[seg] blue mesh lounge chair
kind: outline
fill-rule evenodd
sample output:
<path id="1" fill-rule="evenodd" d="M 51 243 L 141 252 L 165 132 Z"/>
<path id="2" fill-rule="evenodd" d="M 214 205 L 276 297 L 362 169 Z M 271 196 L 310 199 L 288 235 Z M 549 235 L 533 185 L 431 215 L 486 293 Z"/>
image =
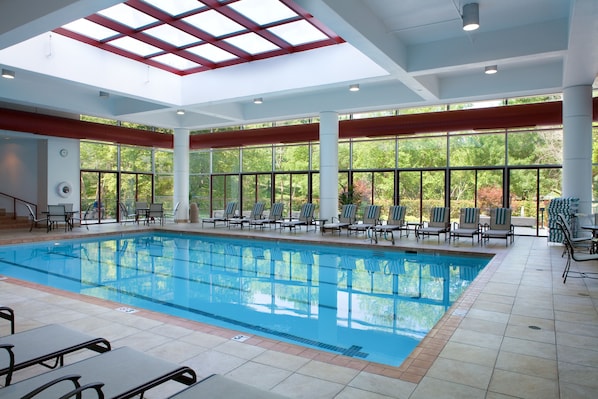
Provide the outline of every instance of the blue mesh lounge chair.
<path id="1" fill-rule="evenodd" d="M 238 226 L 242 228 L 246 224 L 250 224 L 251 221 L 260 220 L 263 218 L 263 214 L 265 206 L 264 202 L 256 202 L 253 207 L 248 218 L 234 218 L 229 220 L 229 228 L 232 226 Z"/>
<path id="2" fill-rule="evenodd" d="M 284 228 L 289 228 L 291 231 L 298 227 L 302 226 L 306 226 L 306 230 L 309 230 L 309 226 L 313 224 L 313 220 L 314 220 L 313 216 L 315 208 L 315 205 L 311 203 L 306 203 L 302 205 L 302 206 L 298 220 L 289 220 L 281 222 L 281 230 Z"/>
<path id="3" fill-rule="evenodd" d="M 491 208 L 489 227 L 482 232 L 482 242 L 488 242 L 491 238 L 506 239 L 506 246 L 514 241 L 514 227 L 511 222 L 512 209 L 508 208 Z"/>
<path id="4" fill-rule="evenodd" d="M 342 206 L 341 212 L 337 220 L 333 219 L 330 223 L 326 223 L 322 225 L 320 230 L 323 235 L 326 230 L 336 231 L 340 232 L 342 228 L 346 228 L 351 224 L 355 223 L 356 219 L 356 215 L 357 207 L 355 204 L 346 204 Z"/>
<path id="5" fill-rule="evenodd" d="M 245 384 L 241 383 L 220 375 L 214 374 L 179 392 L 169 397 L 168 399 L 187 399 L 210 398 L 245 399 L 283 399 L 286 397 Z"/>
<path id="6" fill-rule="evenodd" d="M 202 219 L 202 228 L 204 223 L 212 223 L 216 228 L 216 223 L 222 223 L 227 225 L 230 220 L 234 217 L 237 209 L 238 203 L 235 201 L 231 201 L 227 203 L 224 213 L 221 217 L 215 217 Z"/>
<path id="7" fill-rule="evenodd" d="M 416 237 L 418 240 L 427 236 L 436 235 L 439 241 L 440 234 L 444 234 L 446 241 L 446 239 L 451 227 L 450 222 L 450 209 L 447 207 L 433 207 L 430 211 L 430 220 L 423 225 L 416 228 Z"/>
<path id="8" fill-rule="evenodd" d="M 122 399 L 142 395 L 146 391 L 168 381 L 175 381 L 189 386 L 195 383 L 197 379 L 194 371 L 188 367 L 178 365 L 132 349 L 127 347 L 123 347 L 88 358 L 21 381 L 0 389 L 0 395 L 3 399 L 22 398 L 36 391 L 41 391 L 36 397 L 45 398 L 59 398 L 77 391 L 80 386 L 101 391 L 106 398 Z"/>
<path id="9" fill-rule="evenodd" d="M 480 238 L 479 236 L 481 232 L 480 221 L 480 208 L 460 208 L 460 218 L 458 223 L 455 223 L 450 232 L 450 237 L 454 240 L 460 237 L 471 237 L 473 246 L 474 241 L 474 237 L 477 237 L 479 242 Z"/>
<path id="10" fill-rule="evenodd" d="M 408 227 L 405 223 L 406 206 L 395 205 L 397 206 L 391 206 L 389 212 L 389 217 L 386 224 L 374 226 L 373 231 L 374 235 L 373 236 L 375 242 L 378 243 L 378 234 L 382 235 L 384 238 L 388 239 L 389 235 L 393 245 L 395 244 L 394 231 L 399 231 L 399 238 L 401 237 L 402 231 L 406 231 L 407 237 L 409 233 Z"/>
<path id="11" fill-rule="evenodd" d="M 378 205 L 368 205 L 364 210 L 363 220 L 360 222 L 355 222 L 347 226 L 347 233 L 349 234 L 352 232 L 358 233 L 359 232 L 365 232 L 371 229 L 380 223 L 380 219 L 381 207 Z"/>

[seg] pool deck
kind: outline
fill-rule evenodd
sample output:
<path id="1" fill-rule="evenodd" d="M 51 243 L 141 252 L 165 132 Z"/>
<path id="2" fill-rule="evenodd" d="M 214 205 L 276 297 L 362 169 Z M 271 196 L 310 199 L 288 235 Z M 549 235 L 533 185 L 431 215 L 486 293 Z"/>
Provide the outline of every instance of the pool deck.
<path id="1" fill-rule="evenodd" d="M 396 240 L 395 248 L 466 253 L 495 254 L 491 262 L 403 364 L 399 367 L 390 367 L 253 336 L 241 343 L 232 339 L 238 332 L 142 310 L 132 313 L 117 311 L 121 304 L 88 297 L 11 279 L 0 280 L 0 305 L 13 306 L 17 315 L 17 331 L 51 323 L 60 323 L 79 330 L 108 338 L 114 347 L 127 346 L 194 368 L 200 378 L 215 373 L 224 374 L 238 381 L 295 398 L 403 398 L 408 399 L 449 398 L 596 398 L 598 387 L 598 279 L 569 277 L 566 284 L 562 283 L 561 274 L 566 259 L 561 257 L 563 247 L 558 244 L 548 244 L 546 238 L 516 236 L 515 243 L 506 248 L 504 240 L 493 240 L 485 246 L 474 245 L 466 238 L 454 243 L 433 238 L 418 241 L 412 235 Z M 164 227 L 129 224 L 124 226 L 113 224 L 46 233 L 44 229 L 0 230 L 0 244 L 59 239 L 160 228 L 165 230 L 353 245 L 374 245 L 364 236 L 328 233 L 266 229 L 246 229 L 167 223 Z M 149 399 L 162 398 L 182 388 L 181 384 L 169 383 L 149 391 L 145 397 Z M 572 265 L 572 270 L 598 271 L 598 261 Z M 33 368 L 16 373 L 14 379 L 19 380 L 45 369 Z M 70 356 L 68 362 L 89 355 L 83 352 Z M 8 334 L 7 323 L 0 323 L 0 335 Z M 382 240 L 377 246 L 392 247 L 390 242 Z"/>

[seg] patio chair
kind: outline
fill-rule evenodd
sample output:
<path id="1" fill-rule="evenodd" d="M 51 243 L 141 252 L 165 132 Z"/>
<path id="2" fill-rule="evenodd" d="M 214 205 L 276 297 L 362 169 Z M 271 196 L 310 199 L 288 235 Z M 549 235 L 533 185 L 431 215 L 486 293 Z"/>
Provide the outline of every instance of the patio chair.
<path id="1" fill-rule="evenodd" d="M 67 231 L 69 223 L 68 223 L 66 211 L 64 205 L 48 205 L 47 216 L 48 214 L 47 223 L 47 232 L 58 226 L 59 224 L 64 223 L 65 227 L 65 232 Z"/>
<path id="2" fill-rule="evenodd" d="M 402 235 L 402 231 L 406 231 L 407 237 L 409 233 L 408 227 L 405 223 L 406 206 L 395 205 L 397 206 L 391 206 L 389 210 L 389 217 L 386 224 L 382 225 L 378 225 L 374 226 L 373 231 L 373 238 L 376 243 L 378 243 L 378 234 L 380 234 L 386 238 L 386 240 L 390 234 L 392 245 L 396 244 L 395 243 L 394 231 L 399 231 L 399 239 Z"/>
<path id="3" fill-rule="evenodd" d="M 235 381 L 221 375 L 214 374 L 169 397 L 168 399 L 185 399 L 208 398 L 247 399 L 284 399 L 284 396 L 257 388 L 252 386 Z"/>
<path id="4" fill-rule="evenodd" d="M 432 207 L 430 211 L 430 220 L 422 225 L 416 227 L 416 237 L 418 240 L 427 236 L 436 235 L 439 241 L 440 234 L 444 234 L 445 240 L 447 239 L 447 235 L 450 231 L 451 226 L 450 223 L 450 209 L 447 207 Z"/>
<path id="5" fill-rule="evenodd" d="M 163 204 L 161 203 L 152 203 L 149 207 L 149 212 L 148 210 L 146 221 L 149 226 L 149 223 L 153 221 L 154 223 L 158 220 L 160 221 L 160 225 L 164 225 L 164 215 Z"/>
<path id="6" fill-rule="evenodd" d="M 460 237 L 471 237 L 473 246 L 474 243 L 474 237 L 477 237 L 479 243 L 480 239 L 479 235 L 481 231 L 480 220 L 480 208 L 461 208 L 459 222 L 454 224 L 450 232 L 449 241 L 452 237 L 453 241 Z"/>
<path id="7" fill-rule="evenodd" d="M 306 203 L 302 205 L 298 220 L 289 220 L 281 222 L 281 230 L 284 228 L 289 228 L 291 231 L 301 226 L 306 226 L 306 231 L 309 230 L 309 226 L 313 224 L 313 214 L 315 209 L 315 205 L 311 203 Z"/>
<path id="8" fill-rule="evenodd" d="M 48 223 L 48 218 L 46 217 L 42 218 L 38 218 L 29 204 L 24 204 L 27 208 L 29 213 L 29 217 L 31 221 L 30 232 L 31 232 L 34 227 L 37 227 L 37 224 L 41 222 Z"/>
<path id="9" fill-rule="evenodd" d="M 177 218 L 176 220 L 178 210 L 180 205 L 180 202 L 177 202 L 174 206 L 172 212 L 170 213 L 164 213 L 164 219 L 168 219 L 174 221 L 172 222 L 177 223 Z M 187 218 L 184 219 L 187 220 Z"/>
<path id="10" fill-rule="evenodd" d="M 565 229 L 567 233 L 569 239 L 569 243 L 574 246 L 576 250 L 581 250 L 585 252 L 595 252 L 596 241 L 593 236 L 582 236 L 574 237 L 571 227 L 565 215 L 560 212 L 557 216 L 557 223 L 560 222 Z M 567 250 L 567 246 L 565 245 L 562 255 L 563 257 Z M 564 240 L 562 244 L 565 244 Z"/>
<path id="11" fill-rule="evenodd" d="M 273 203 L 270 209 L 269 214 L 266 218 L 250 220 L 249 222 L 249 226 L 258 226 L 262 228 L 267 224 L 270 225 L 275 224 L 283 219 L 283 215 L 284 203 Z"/>
<path id="12" fill-rule="evenodd" d="M 596 279 L 598 276 L 598 271 L 594 272 L 584 271 L 570 271 L 572 260 L 576 262 L 598 261 L 598 254 L 594 253 L 581 253 L 576 250 L 576 246 L 571 240 L 570 231 L 561 220 L 557 220 L 557 225 L 561 230 L 567 255 L 567 260 L 562 274 L 563 282 L 565 284 L 569 273 L 576 273 L 578 277 L 583 277 Z"/>
<path id="13" fill-rule="evenodd" d="M 223 223 L 228 226 L 228 222 L 235 216 L 238 204 L 236 201 L 231 201 L 227 203 L 223 216 L 218 217 L 206 218 L 202 219 L 202 228 L 204 223 L 212 223 L 216 228 L 216 223 Z"/>
<path id="14" fill-rule="evenodd" d="M 12 308 L 5 306 L 0 306 L 0 318 L 7 320 L 10 322 L 10 326 L 11 334 L 15 334 L 15 316 L 14 311 Z"/>
<path id="15" fill-rule="evenodd" d="M 265 206 L 264 202 L 256 202 L 251 210 L 250 215 L 246 218 L 234 218 L 229 221 L 229 228 L 232 226 L 240 226 L 242 229 L 245 224 L 250 224 L 251 221 L 260 220 L 262 219 Z"/>
<path id="16" fill-rule="evenodd" d="M 356 219 L 356 215 L 357 207 L 355 204 L 346 204 L 342 206 L 341 212 L 338 219 L 333 218 L 331 223 L 326 223 L 322 225 L 320 229 L 322 234 L 327 230 L 336 231 L 340 232 L 342 228 L 346 228 L 351 224 L 355 223 Z"/>
<path id="17" fill-rule="evenodd" d="M 119 202 L 119 206 L 120 214 L 119 216 L 121 224 L 125 224 L 128 222 L 135 222 L 136 220 L 136 212 L 129 213 L 129 212 L 125 203 Z"/>
<path id="18" fill-rule="evenodd" d="M 352 232 L 358 233 L 368 231 L 380 223 L 380 219 L 381 207 L 378 205 L 368 205 L 364 210 L 363 220 L 360 222 L 356 222 L 351 224 L 347 226 L 347 230 L 348 236 Z"/>
<path id="19" fill-rule="evenodd" d="M 145 220 L 147 216 L 147 212 L 149 211 L 149 206 L 147 202 L 146 202 L 139 201 L 135 203 L 135 219 L 138 224 L 141 217 L 144 221 Z"/>
<path id="20" fill-rule="evenodd" d="M 506 239 L 506 246 L 514 241 L 514 227 L 511 222 L 512 209 L 508 208 L 491 208 L 489 227 L 482 231 L 482 236 L 481 234 L 482 242 L 487 242 L 492 238 Z"/>
<path id="21" fill-rule="evenodd" d="M 0 351 L 6 351 L 9 360 L 7 364 L 0 365 L 0 376 L 6 375 L 5 387 L 10 385 L 13 372 L 38 364 L 51 368 L 64 365 L 64 356 L 82 349 L 89 349 L 101 353 L 109 351 L 111 347 L 109 342 L 103 338 L 94 337 L 57 324 L 52 324 L 2 337 L 0 337 Z M 6 388 L 2 388 L 0 392 L 4 394 Z M 49 366 L 48 361 L 55 361 Z"/>
<path id="22" fill-rule="evenodd" d="M 189 386 L 195 383 L 197 379 L 195 373 L 191 368 L 166 361 L 126 347 L 121 347 L 42 374 L 21 381 L 0 389 L 0 396 L 4 399 L 20 399 L 33 392 L 39 393 L 37 397 L 50 398 L 60 398 L 66 395 L 73 395 L 73 391 L 81 391 L 81 387 L 90 387 L 90 389 L 101 390 L 104 396 L 108 398 L 121 399 L 142 395 L 148 390 L 169 381 L 175 381 Z"/>

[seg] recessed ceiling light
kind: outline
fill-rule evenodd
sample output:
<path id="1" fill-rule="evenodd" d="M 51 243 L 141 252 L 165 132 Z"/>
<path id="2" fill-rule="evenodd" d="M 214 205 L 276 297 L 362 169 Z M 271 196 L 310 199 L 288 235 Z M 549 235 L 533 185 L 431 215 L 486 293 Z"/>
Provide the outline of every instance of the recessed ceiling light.
<path id="1" fill-rule="evenodd" d="M 359 84 L 353 84 L 349 86 L 349 90 L 355 92 L 355 91 L 359 91 L 360 89 L 360 88 Z"/>
<path id="2" fill-rule="evenodd" d="M 463 15 L 462 13 L 463 29 L 465 31 L 471 31 L 475 30 L 479 28 L 479 7 L 478 3 L 470 3 L 463 6 Z"/>
<path id="3" fill-rule="evenodd" d="M 185 111 L 181 109 L 178 109 L 176 112 L 177 115 L 184 115 L 185 113 Z"/>
<path id="4" fill-rule="evenodd" d="M 485 74 L 493 74 L 497 73 L 498 70 L 497 65 L 494 65 L 490 66 L 486 66 L 485 69 Z"/>
<path id="5" fill-rule="evenodd" d="M 15 72 L 11 70 L 6 69 L 2 69 L 2 74 L 0 75 L 4 78 L 9 79 L 14 79 L 15 77 Z"/>
<path id="6" fill-rule="evenodd" d="M 263 98 L 259 97 L 261 98 L 254 98 L 253 103 L 256 104 L 262 104 L 263 102 Z"/>
<path id="7" fill-rule="evenodd" d="M 111 95 L 108 92 L 104 91 L 99 91 L 99 97 L 103 98 L 107 98 Z"/>

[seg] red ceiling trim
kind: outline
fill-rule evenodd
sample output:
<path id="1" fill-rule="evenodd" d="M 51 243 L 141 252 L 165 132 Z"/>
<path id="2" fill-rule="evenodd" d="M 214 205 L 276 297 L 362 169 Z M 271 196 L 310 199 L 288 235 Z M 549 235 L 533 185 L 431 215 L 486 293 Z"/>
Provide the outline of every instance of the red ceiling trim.
<path id="1" fill-rule="evenodd" d="M 562 103 L 558 101 L 545 103 L 417 114 L 353 120 L 339 121 L 339 137 L 343 139 L 365 137 L 397 136 L 422 133 L 470 131 L 474 130 L 514 128 L 532 126 L 549 126 L 562 124 Z M 59 117 L 0 108 L 0 129 L 58 137 L 104 141 L 124 144 L 173 149 L 173 135 L 95 123 Z M 299 143 L 311 141 L 319 141 L 319 124 L 305 124 L 267 128 L 231 131 L 219 133 L 195 135 L 190 137 L 190 149 L 199 149 L 233 147 L 282 143 Z M 598 122 L 598 98 L 593 98 L 593 120 Z"/>
<path id="2" fill-rule="evenodd" d="M 30 133 L 55 137 L 95 140 L 148 147 L 173 148 L 173 136 L 169 134 L 102 124 L 53 116 L 0 108 L 0 129 L 11 131 Z"/>

